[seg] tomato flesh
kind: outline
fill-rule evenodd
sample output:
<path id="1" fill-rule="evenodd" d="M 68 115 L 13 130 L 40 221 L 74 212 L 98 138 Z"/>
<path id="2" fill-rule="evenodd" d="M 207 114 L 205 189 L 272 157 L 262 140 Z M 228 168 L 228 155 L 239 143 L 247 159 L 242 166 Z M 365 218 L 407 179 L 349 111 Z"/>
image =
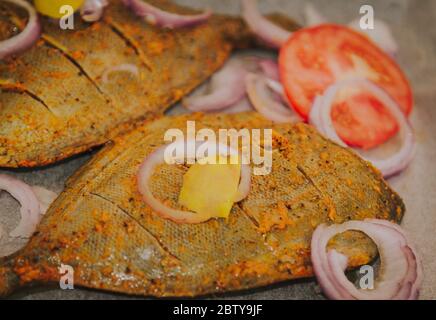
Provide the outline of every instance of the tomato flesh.
<path id="1" fill-rule="evenodd" d="M 294 33 L 280 51 L 279 60 L 280 74 L 286 93 L 294 108 L 303 118 L 307 119 L 314 100 L 317 95 L 322 95 L 329 86 L 338 81 L 349 78 L 365 78 L 375 83 L 387 92 L 398 104 L 403 112 L 407 115 L 411 112 L 413 104 L 411 88 L 404 74 L 393 60 L 365 36 L 346 27 L 330 24 L 326 24 L 314 27 L 302 29 Z M 381 102 L 363 88 L 353 88 L 353 94 L 347 95 L 347 99 L 335 100 L 332 111 L 332 119 L 339 136 L 349 145 L 366 149 L 374 147 L 384 142 L 396 134 L 399 128 L 394 118 Z"/>
<path id="2" fill-rule="evenodd" d="M 385 138 L 395 135 L 399 128 L 397 123 L 391 114 L 377 98 L 367 93 L 363 89 L 353 88 L 353 94 L 348 94 L 343 98 L 336 98 L 333 104 L 331 115 L 335 129 L 341 137 L 349 146 L 358 147 L 365 149 L 369 149 L 383 143 Z M 370 121 L 362 121 L 362 119 L 370 119 Z M 342 89 L 347 91 L 347 88 Z"/>

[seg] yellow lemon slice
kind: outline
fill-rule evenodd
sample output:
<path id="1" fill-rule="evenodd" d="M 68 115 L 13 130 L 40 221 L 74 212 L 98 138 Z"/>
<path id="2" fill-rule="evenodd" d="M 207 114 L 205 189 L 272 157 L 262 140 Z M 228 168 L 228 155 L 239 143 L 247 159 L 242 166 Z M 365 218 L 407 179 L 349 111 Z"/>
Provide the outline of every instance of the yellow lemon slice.
<path id="1" fill-rule="evenodd" d="M 64 16 L 66 12 L 61 13 L 60 10 L 64 5 L 68 5 L 72 7 L 74 11 L 80 8 L 84 2 L 84 0 L 35 0 L 34 2 L 36 10 L 42 14 L 55 18 L 60 18 Z"/>
<path id="2" fill-rule="evenodd" d="M 228 162 L 220 158 L 217 164 L 201 164 L 197 163 L 191 166 L 185 174 L 183 178 L 183 183 L 179 197 L 179 203 L 191 211 L 202 214 L 206 214 L 212 217 L 216 217 L 227 218 L 229 215 L 237 194 L 241 171 L 241 164 L 233 164 L 220 164 Z"/>

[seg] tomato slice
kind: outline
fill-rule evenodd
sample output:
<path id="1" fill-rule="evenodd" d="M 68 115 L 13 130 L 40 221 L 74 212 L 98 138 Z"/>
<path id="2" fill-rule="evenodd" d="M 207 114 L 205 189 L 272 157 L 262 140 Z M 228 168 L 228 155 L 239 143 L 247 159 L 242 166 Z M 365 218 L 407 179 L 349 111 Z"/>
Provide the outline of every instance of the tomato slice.
<path id="1" fill-rule="evenodd" d="M 378 98 L 365 91 L 363 87 L 356 86 L 350 87 L 344 86 L 337 94 L 334 101 L 331 114 L 334 126 L 340 137 L 350 146 L 368 149 L 383 143 L 385 139 L 395 135 L 399 128 L 396 121 L 388 110 Z"/>
<path id="2" fill-rule="evenodd" d="M 315 97 L 322 94 L 332 84 L 345 78 L 363 77 L 370 80 L 385 90 L 399 105 L 406 116 L 412 111 L 413 101 L 411 89 L 406 77 L 395 62 L 364 35 L 343 26 L 331 24 L 324 24 L 318 26 L 302 29 L 294 33 L 280 50 L 279 59 L 280 74 L 287 96 L 296 110 L 303 118 L 307 119 Z M 398 127 L 394 118 L 381 102 L 364 89 L 353 88 L 353 93 L 346 95 L 348 99 L 336 99 L 332 111 L 333 122 L 340 137 L 350 145 L 366 149 L 374 147 L 384 142 L 397 133 Z"/>

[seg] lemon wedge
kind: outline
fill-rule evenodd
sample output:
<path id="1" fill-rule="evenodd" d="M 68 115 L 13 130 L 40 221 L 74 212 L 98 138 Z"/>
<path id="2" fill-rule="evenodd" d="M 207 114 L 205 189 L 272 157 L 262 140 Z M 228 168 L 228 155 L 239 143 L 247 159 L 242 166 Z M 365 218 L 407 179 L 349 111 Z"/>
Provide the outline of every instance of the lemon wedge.
<path id="1" fill-rule="evenodd" d="M 59 18 L 63 17 L 66 13 L 60 13 L 61 6 L 67 5 L 71 6 L 73 9 L 75 11 L 81 7 L 85 0 L 35 0 L 34 2 L 36 10 L 40 13 L 53 18 Z"/>
<path id="2" fill-rule="evenodd" d="M 241 164 L 231 164 L 232 162 L 220 156 L 215 164 L 204 164 L 196 163 L 190 167 L 183 177 L 183 184 L 179 196 L 179 203 L 191 211 L 201 214 L 206 214 L 212 217 L 228 218 L 235 199 L 237 195 L 241 171 Z"/>

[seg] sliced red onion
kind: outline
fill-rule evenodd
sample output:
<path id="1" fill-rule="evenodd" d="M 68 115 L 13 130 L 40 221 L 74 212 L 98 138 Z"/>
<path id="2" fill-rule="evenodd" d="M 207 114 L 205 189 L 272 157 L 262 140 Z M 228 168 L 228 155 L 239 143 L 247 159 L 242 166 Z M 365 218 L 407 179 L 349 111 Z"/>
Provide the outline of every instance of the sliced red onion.
<path id="1" fill-rule="evenodd" d="M 310 3 L 308 3 L 304 8 L 304 12 L 305 22 L 306 26 L 313 26 L 321 24 L 326 23 L 328 22 L 326 18 Z"/>
<path id="2" fill-rule="evenodd" d="M 287 110 L 291 110 L 295 117 L 295 120 L 292 122 L 302 122 L 303 120 L 299 114 L 294 109 L 285 92 L 284 88 L 280 82 L 273 80 L 269 78 L 266 78 L 265 81 L 268 87 L 275 95 L 274 97 L 276 101 L 280 102 L 285 106 Z"/>
<path id="3" fill-rule="evenodd" d="M 410 294 L 409 299 L 417 299 L 419 294 L 419 290 L 423 279 L 422 263 L 420 259 L 416 254 L 417 250 L 411 243 L 408 243 L 408 246 L 403 248 L 405 255 L 408 255 L 410 265 L 409 272 L 405 281 L 411 283 Z M 370 223 L 381 225 L 391 228 L 397 231 L 403 238 L 407 242 L 408 237 L 404 230 L 398 225 L 385 220 L 375 219 L 367 219 L 366 221 Z M 401 293 L 405 294 L 403 289 L 397 296 L 400 299 L 406 299 L 406 297 L 401 297 Z"/>
<path id="4" fill-rule="evenodd" d="M 323 105 L 323 97 L 318 95 L 315 98 L 309 114 L 309 120 L 308 118 L 309 123 L 313 126 L 322 134 L 326 135 L 324 127 L 321 121 L 321 115 L 320 111 Z"/>
<path id="5" fill-rule="evenodd" d="M 248 98 L 246 97 L 245 97 L 239 101 L 235 104 L 227 108 L 222 110 L 221 112 L 227 114 L 231 114 L 245 112 L 254 110 Z"/>
<path id="6" fill-rule="evenodd" d="M 191 141 L 177 141 L 170 144 L 159 147 L 148 156 L 140 166 L 137 176 L 138 190 L 142 195 L 145 202 L 156 212 L 164 218 L 171 220 L 178 223 L 187 223 L 191 224 L 204 222 L 212 218 L 210 215 L 174 209 L 170 208 L 154 197 L 149 186 L 149 181 L 153 173 L 155 167 L 161 164 L 165 163 L 165 153 L 168 148 L 184 148 L 185 152 L 195 154 L 200 146 L 207 148 L 215 148 L 217 154 L 224 156 L 240 156 L 238 151 L 225 145 L 216 143 L 209 141 L 203 142 Z M 242 201 L 248 194 L 250 189 L 251 173 L 250 166 L 243 161 L 241 165 L 241 177 L 235 202 Z M 183 163 L 187 159 L 173 159 L 178 163 Z"/>
<path id="7" fill-rule="evenodd" d="M 240 59 L 232 59 L 227 63 L 216 73 L 212 76 L 210 84 L 210 93 L 205 95 L 197 96 L 192 96 L 185 98 L 182 102 L 185 107 L 192 111 L 215 111 L 224 109 L 238 103 L 245 95 L 245 89 L 244 80 L 247 73 L 243 63 Z"/>
<path id="8" fill-rule="evenodd" d="M 274 48 L 279 48 L 288 40 L 292 33 L 284 29 L 273 23 L 260 14 L 258 10 L 256 0 L 242 0 L 242 15 L 245 21 L 252 31 L 258 37 L 267 44 Z"/>
<path id="9" fill-rule="evenodd" d="M 275 60 L 271 59 L 258 59 L 257 64 L 260 70 L 253 70 L 252 73 L 254 73 L 265 76 L 265 80 L 267 85 L 271 90 L 274 94 L 275 100 L 281 100 L 285 105 L 291 106 L 291 105 L 286 95 L 283 87 L 280 81 L 279 69 L 278 64 Z"/>
<path id="10" fill-rule="evenodd" d="M 81 11 L 80 11 L 82 19 L 87 22 L 92 22 L 99 21 L 103 15 L 104 9 L 108 4 L 108 0 L 86 0 L 82 7 L 81 6 Z"/>
<path id="11" fill-rule="evenodd" d="M 281 83 L 270 78 L 265 78 L 265 81 L 268 87 L 275 93 L 279 96 L 282 101 L 288 104 L 290 104 L 287 99 L 285 91 Z"/>
<path id="12" fill-rule="evenodd" d="M 271 59 L 261 59 L 258 63 L 259 65 L 266 77 L 275 81 L 280 81 L 280 76 L 278 63 L 275 60 Z"/>
<path id="13" fill-rule="evenodd" d="M 167 28 L 172 28 L 170 29 L 185 27 L 196 25 L 204 22 L 208 20 L 212 14 L 211 10 L 207 10 L 200 14 L 192 15 L 182 15 L 165 11 L 154 6 L 148 3 L 141 0 L 123 0 L 123 3 L 131 9 L 136 15 L 145 19 L 149 23 L 160 27 Z"/>
<path id="14" fill-rule="evenodd" d="M 121 64 L 119 65 L 110 67 L 105 70 L 102 76 L 102 82 L 105 83 L 109 82 L 109 75 L 114 72 L 128 72 L 136 76 L 140 75 L 139 74 L 139 70 L 137 66 L 133 64 Z"/>
<path id="15" fill-rule="evenodd" d="M 398 105 L 385 91 L 367 79 L 344 79 L 328 87 L 323 96 L 316 99 L 309 115 L 309 120 L 319 131 L 330 139 L 345 147 L 345 143 L 338 135 L 335 130 L 331 116 L 331 112 L 336 95 L 341 88 L 348 86 L 363 86 L 377 97 L 395 118 L 400 128 L 400 134 L 402 138 L 402 143 L 400 149 L 393 155 L 385 159 L 377 159 L 368 157 L 364 157 L 381 171 L 384 177 L 389 177 L 398 173 L 405 169 L 410 163 L 414 156 L 414 151 L 415 143 L 414 134 L 410 124 Z"/>
<path id="16" fill-rule="evenodd" d="M 314 271 L 320 285 L 327 297 L 334 299 L 417 299 L 422 279 L 422 269 L 420 260 L 399 226 L 387 221 L 369 219 L 364 221 L 351 221 L 338 225 L 320 225 L 313 234 L 311 244 L 311 254 Z M 374 289 L 357 289 L 346 277 L 344 273 L 347 265 L 347 257 L 334 250 L 326 251 L 328 242 L 333 236 L 349 230 L 360 231 L 368 235 L 377 245 L 381 259 L 382 267 L 382 275 Z"/>
<path id="17" fill-rule="evenodd" d="M 11 194 L 21 205 L 20 211 L 21 215 L 21 219 L 18 226 L 14 230 L 10 232 L 10 236 L 15 237 L 30 237 L 33 233 L 40 220 L 40 204 L 35 194 L 30 186 L 19 180 L 11 176 L 3 174 L 0 174 L 0 190 L 4 190 Z"/>
<path id="18" fill-rule="evenodd" d="M 266 77 L 253 73 L 249 73 L 246 77 L 245 82 L 249 99 L 256 110 L 269 120 L 280 123 L 291 123 L 298 122 L 300 118 L 286 106 L 274 99 L 270 92 L 270 88 Z M 274 80 L 269 79 L 270 82 Z"/>
<path id="19" fill-rule="evenodd" d="M 398 51 L 398 45 L 394 37 L 388 24 L 381 20 L 375 19 L 374 22 L 374 29 L 362 29 L 360 26 L 360 19 L 355 19 L 347 25 L 357 31 L 363 33 L 369 37 L 373 41 L 383 50 L 387 53 L 392 56 L 396 55 Z"/>
<path id="20" fill-rule="evenodd" d="M 25 28 L 17 35 L 5 40 L 0 41 L 0 59 L 4 59 L 11 56 L 25 51 L 32 47 L 37 41 L 40 37 L 41 33 L 41 27 L 38 16 L 35 10 L 32 5 L 27 2 L 23 0 L 3 0 L 5 1 L 14 4 L 23 8 L 27 11 L 29 15 L 29 19 L 27 24 Z"/>
<path id="21" fill-rule="evenodd" d="M 238 56 L 230 59 L 217 73 L 212 76 L 209 86 L 209 93 L 201 95 L 192 95 L 183 100 L 183 104 L 187 109 L 197 112 L 201 111 L 205 112 L 218 111 L 226 113 L 234 113 L 248 111 L 253 109 L 249 101 L 246 96 L 246 86 L 244 85 L 245 77 L 248 72 L 265 74 L 268 84 L 272 91 L 278 94 L 284 103 L 288 103 L 282 87 L 277 81 L 279 77 L 278 72 L 278 65 L 274 60 L 255 56 Z"/>
<path id="22" fill-rule="evenodd" d="M 40 206 L 40 214 L 43 215 L 45 214 L 53 201 L 57 198 L 58 194 L 41 186 L 31 186 L 32 190 L 37 198 Z"/>

